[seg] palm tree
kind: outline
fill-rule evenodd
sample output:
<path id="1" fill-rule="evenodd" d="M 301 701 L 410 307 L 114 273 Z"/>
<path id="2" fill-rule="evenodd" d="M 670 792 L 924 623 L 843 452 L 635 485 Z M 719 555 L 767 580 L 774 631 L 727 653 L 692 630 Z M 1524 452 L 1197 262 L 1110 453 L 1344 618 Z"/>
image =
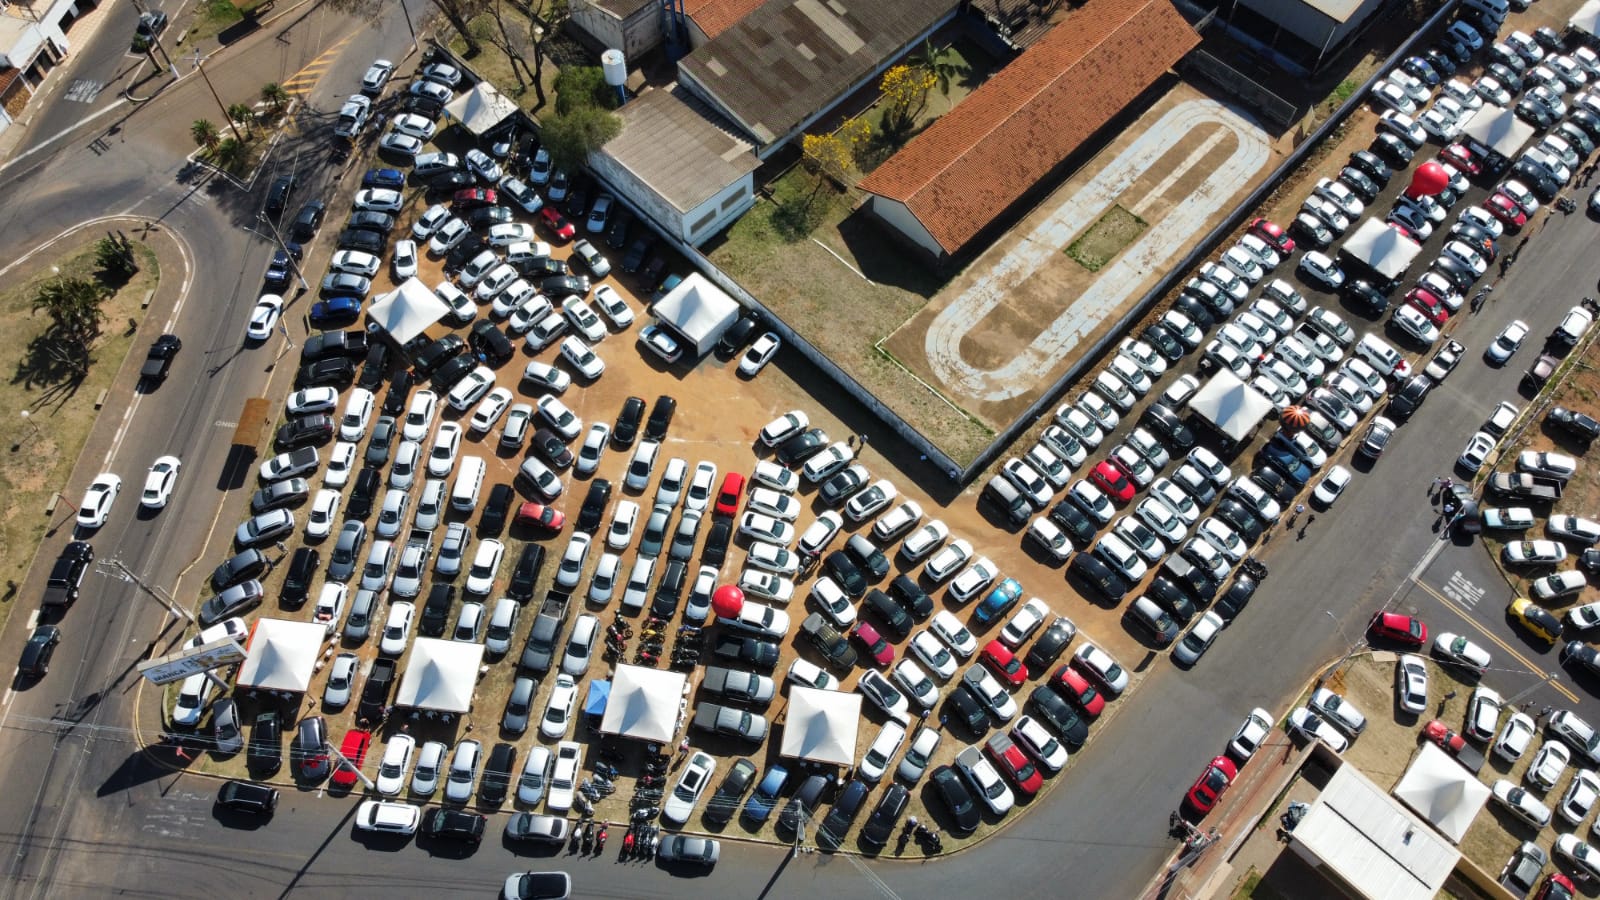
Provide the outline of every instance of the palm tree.
<path id="1" fill-rule="evenodd" d="M 270 83 L 262 87 L 260 94 L 262 99 L 274 113 L 281 112 L 288 104 L 290 97 L 289 93 L 279 83 Z"/>
<path id="2" fill-rule="evenodd" d="M 930 40 L 925 39 L 922 48 L 906 61 L 911 67 L 924 69 L 934 75 L 942 95 L 948 96 L 950 85 L 953 78 L 971 75 L 971 67 L 952 60 L 953 50 L 950 45 L 935 50 Z"/>
<path id="3" fill-rule="evenodd" d="M 227 108 L 227 114 L 232 122 L 246 125 L 247 135 L 253 131 L 252 127 L 256 118 L 254 110 L 250 105 L 242 103 L 235 103 Z"/>
<path id="4" fill-rule="evenodd" d="M 232 170 L 246 158 L 246 143 L 230 137 L 221 140 L 213 153 L 213 157 L 217 165 L 227 170 Z"/>
<path id="5" fill-rule="evenodd" d="M 192 121 L 190 132 L 197 145 L 210 152 L 215 150 L 221 138 L 215 124 L 204 118 Z"/>
<path id="6" fill-rule="evenodd" d="M 57 327 L 62 338 L 85 349 L 99 331 L 99 325 L 105 315 L 99 305 L 109 292 L 102 285 L 84 278 L 59 276 L 41 285 L 34 299 L 33 310 L 46 312 Z"/>

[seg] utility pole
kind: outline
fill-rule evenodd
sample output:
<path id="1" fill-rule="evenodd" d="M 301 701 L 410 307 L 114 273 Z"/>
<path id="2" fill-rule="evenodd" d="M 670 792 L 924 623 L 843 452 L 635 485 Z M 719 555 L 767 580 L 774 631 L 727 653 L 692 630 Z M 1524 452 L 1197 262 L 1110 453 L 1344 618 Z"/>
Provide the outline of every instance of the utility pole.
<path id="1" fill-rule="evenodd" d="M 324 742 L 324 748 L 342 764 L 350 769 L 368 790 L 376 790 L 376 784 L 364 774 L 358 767 L 353 764 L 330 742 Z"/>
<path id="2" fill-rule="evenodd" d="M 413 45 L 413 52 L 420 52 L 420 47 L 412 19 L 410 15 L 406 0 L 400 0 L 400 7 L 404 16 Z"/>
<path id="3" fill-rule="evenodd" d="M 1504 707 L 1515 710 L 1520 702 L 1525 698 L 1541 688 L 1559 680 L 1558 672 L 1549 672 L 1540 680 L 1505 700 Z"/>
<path id="4" fill-rule="evenodd" d="M 204 59 L 197 56 L 195 63 L 195 69 L 200 73 L 210 92 L 222 113 L 224 119 L 228 124 L 236 139 L 242 143 L 246 140 L 228 113 L 227 108 L 216 91 L 203 67 Z M 174 74 L 176 70 L 174 66 Z"/>
<path id="5" fill-rule="evenodd" d="M 286 255 L 298 279 L 302 292 L 309 290 L 309 286 L 304 276 L 296 254 L 290 250 L 275 222 L 263 213 L 258 212 L 257 216 L 258 220 L 266 224 L 271 231 L 275 240 Z"/>
<path id="6" fill-rule="evenodd" d="M 148 584 L 132 571 L 119 559 L 113 558 L 96 562 L 97 568 L 104 574 L 110 574 L 126 582 L 134 584 L 140 591 L 154 599 L 166 608 L 170 614 L 182 617 L 192 624 L 197 620 L 192 614 L 179 606 L 158 587 Z"/>

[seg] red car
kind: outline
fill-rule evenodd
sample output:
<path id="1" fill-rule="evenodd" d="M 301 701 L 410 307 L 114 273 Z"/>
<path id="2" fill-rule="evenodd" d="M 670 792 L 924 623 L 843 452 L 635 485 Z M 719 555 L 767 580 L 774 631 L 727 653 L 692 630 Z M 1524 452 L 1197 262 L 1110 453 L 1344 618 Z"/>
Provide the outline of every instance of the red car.
<path id="1" fill-rule="evenodd" d="M 1069 665 L 1061 665 L 1055 674 L 1053 682 L 1057 689 L 1082 710 L 1090 718 L 1097 718 L 1104 710 L 1106 703 L 1105 699 L 1093 685 L 1077 670 Z"/>
<path id="2" fill-rule="evenodd" d="M 1296 243 L 1281 227 L 1265 218 L 1256 218 L 1249 224 L 1249 232 L 1264 241 L 1285 256 L 1293 253 L 1296 248 Z"/>
<path id="3" fill-rule="evenodd" d="M 1559 872 L 1553 872 L 1548 874 L 1532 900 L 1572 900 L 1576 892 L 1575 885 L 1567 876 Z"/>
<path id="4" fill-rule="evenodd" d="M 1205 770 L 1191 787 L 1186 795 L 1186 800 L 1192 809 L 1202 814 L 1209 813 L 1238 774 L 1237 766 L 1228 757 L 1219 755 L 1211 760 Z"/>
<path id="5" fill-rule="evenodd" d="M 498 198 L 495 190 L 491 188 L 474 187 L 460 190 L 453 195 L 453 202 L 455 206 L 466 209 L 495 205 Z"/>
<path id="6" fill-rule="evenodd" d="M 1439 156 L 1440 161 L 1448 164 L 1462 171 L 1469 176 L 1475 176 L 1481 173 L 1481 167 L 1470 152 L 1462 144 L 1456 143 L 1448 146 L 1441 150 Z"/>
<path id="7" fill-rule="evenodd" d="M 1374 636 L 1416 647 L 1422 647 L 1428 641 L 1428 629 L 1420 619 L 1395 613 L 1379 612 L 1372 619 L 1369 625 L 1369 630 Z"/>
<path id="8" fill-rule="evenodd" d="M 863 644 L 878 666 L 887 668 L 894 660 L 894 650 L 875 628 L 869 622 L 859 621 L 853 632 L 856 638 Z"/>
<path id="9" fill-rule="evenodd" d="M 1033 761 L 1029 759 L 1008 735 L 1001 733 L 996 733 L 985 743 L 984 750 L 996 767 L 1006 775 L 1022 793 L 1030 797 L 1036 795 L 1043 783 L 1042 775 Z"/>
<path id="10" fill-rule="evenodd" d="M 1405 297 L 1405 302 L 1424 314 L 1433 325 L 1443 325 L 1449 317 L 1449 311 L 1435 295 L 1425 289 L 1419 287 L 1411 290 Z"/>
<path id="11" fill-rule="evenodd" d="M 735 472 L 729 472 L 724 477 L 715 502 L 714 511 L 716 515 L 732 517 L 737 515 L 740 503 L 740 497 L 744 488 L 745 478 L 742 474 Z"/>
<path id="12" fill-rule="evenodd" d="M 515 516 L 515 523 L 519 525 L 528 525 L 544 529 L 553 532 L 561 531 L 565 521 L 564 513 L 546 505 L 529 501 L 521 504 Z"/>
<path id="13" fill-rule="evenodd" d="M 1485 199 L 1482 204 L 1487 211 L 1500 220 L 1509 231 L 1517 231 L 1526 223 L 1527 217 L 1518 204 L 1506 195 L 1496 192 Z"/>
<path id="14" fill-rule="evenodd" d="M 349 764 L 336 760 L 337 767 L 331 779 L 331 785 L 338 788 L 347 789 L 353 788 L 358 780 L 357 772 L 350 766 L 361 767 L 372 740 L 371 732 L 356 730 L 351 730 L 345 735 L 340 748 L 340 753 Z"/>
<path id="15" fill-rule="evenodd" d="M 1022 660 L 997 639 L 988 643 L 982 653 L 982 661 L 1003 681 L 1013 688 L 1020 686 L 1028 679 L 1029 673 Z"/>
<path id="16" fill-rule="evenodd" d="M 1090 481 L 1103 491 L 1119 506 L 1128 502 L 1134 497 L 1135 487 L 1125 471 L 1113 460 L 1103 460 L 1097 464 L 1090 474 Z"/>
<path id="17" fill-rule="evenodd" d="M 1440 720 L 1436 719 L 1427 723 L 1424 728 L 1424 737 L 1453 755 L 1459 753 L 1466 745 L 1465 739 Z"/>
<path id="18" fill-rule="evenodd" d="M 555 235 L 564 240 L 570 240 L 574 238 L 576 233 L 575 227 L 558 211 L 550 206 L 546 206 L 541 209 L 539 214 L 544 223 Z"/>

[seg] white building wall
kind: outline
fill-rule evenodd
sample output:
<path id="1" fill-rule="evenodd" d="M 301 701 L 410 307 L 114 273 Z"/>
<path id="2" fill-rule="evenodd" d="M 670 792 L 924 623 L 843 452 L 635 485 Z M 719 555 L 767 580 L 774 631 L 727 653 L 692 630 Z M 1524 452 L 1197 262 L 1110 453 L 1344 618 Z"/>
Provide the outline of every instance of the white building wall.
<path id="1" fill-rule="evenodd" d="M 873 195 L 870 200 L 870 211 L 881 220 L 897 231 L 907 240 L 922 249 L 936 259 L 943 258 L 944 251 L 930 233 L 904 203 L 878 195 Z"/>
<path id="2" fill-rule="evenodd" d="M 692 245 L 698 246 L 730 224 L 754 205 L 754 173 L 748 173 L 739 180 L 725 188 L 716 195 L 681 218 L 684 225 L 683 239 Z"/>

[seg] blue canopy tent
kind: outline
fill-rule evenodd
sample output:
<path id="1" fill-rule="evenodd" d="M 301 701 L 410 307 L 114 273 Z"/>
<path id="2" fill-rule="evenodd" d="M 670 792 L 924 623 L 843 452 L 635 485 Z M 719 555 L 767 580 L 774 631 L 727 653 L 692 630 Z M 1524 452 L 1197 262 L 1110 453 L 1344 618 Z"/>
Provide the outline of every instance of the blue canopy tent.
<path id="1" fill-rule="evenodd" d="M 610 681 L 591 681 L 583 709 L 583 713 L 588 719 L 589 727 L 597 727 L 606 709 L 611 690 Z"/>

